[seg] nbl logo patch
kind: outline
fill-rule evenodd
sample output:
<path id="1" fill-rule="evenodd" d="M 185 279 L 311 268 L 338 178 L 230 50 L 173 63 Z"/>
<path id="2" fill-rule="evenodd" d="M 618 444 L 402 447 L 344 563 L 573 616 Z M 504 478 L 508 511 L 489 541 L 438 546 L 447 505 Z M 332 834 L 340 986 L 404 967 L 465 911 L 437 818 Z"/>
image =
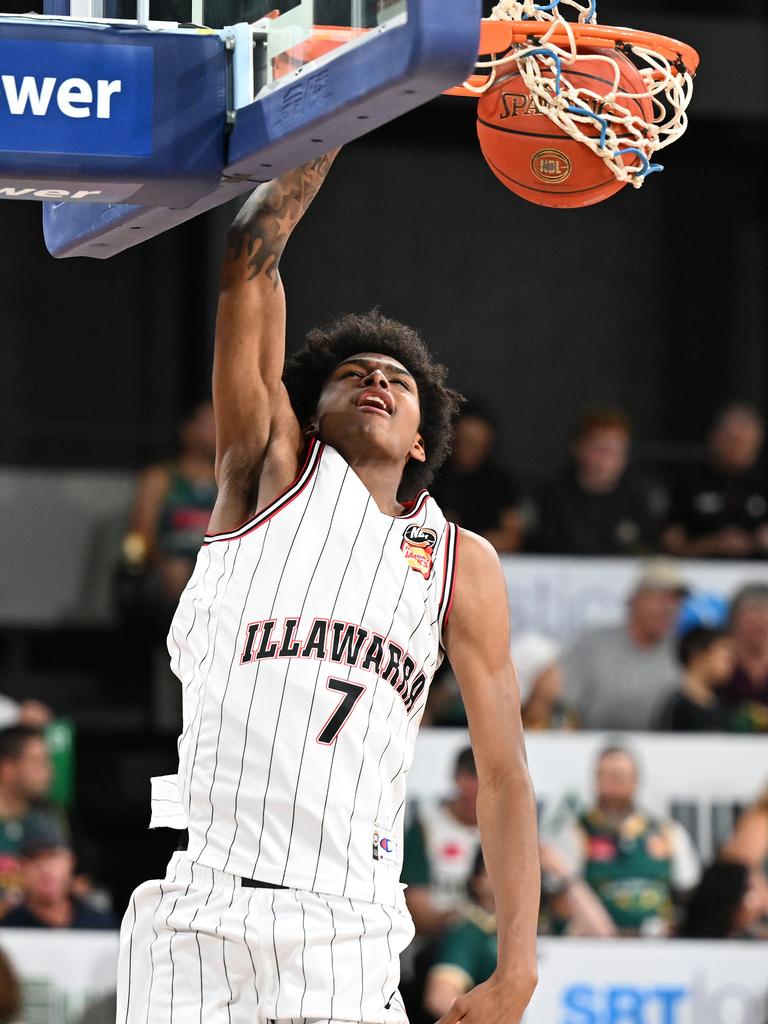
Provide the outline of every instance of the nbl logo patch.
<path id="1" fill-rule="evenodd" d="M 421 573 L 425 579 L 429 578 L 433 565 L 433 554 L 437 539 L 437 534 L 435 530 L 415 524 L 410 524 L 404 532 L 401 548 L 407 562 L 411 568 Z"/>

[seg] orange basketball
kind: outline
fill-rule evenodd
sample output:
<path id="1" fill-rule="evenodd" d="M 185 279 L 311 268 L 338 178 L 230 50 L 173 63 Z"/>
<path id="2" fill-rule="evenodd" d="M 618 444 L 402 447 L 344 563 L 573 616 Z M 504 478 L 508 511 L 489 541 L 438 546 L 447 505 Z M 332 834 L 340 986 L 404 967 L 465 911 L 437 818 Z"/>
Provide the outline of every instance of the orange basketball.
<path id="1" fill-rule="evenodd" d="M 603 161 L 586 146 L 567 135 L 548 117 L 539 111 L 519 72 L 515 70 L 502 78 L 479 99 L 477 129 L 482 152 L 492 171 L 507 188 L 531 202 L 550 207 L 576 207 L 593 205 L 610 197 L 627 184 L 617 180 Z M 611 68 L 602 60 L 581 60 L 571 65 L 563 64 L 563 73 L 571 84 L 604 96 L 612 90 L 614 82 Z M 580 51 L 584 54 L 610 56 L 620 66 L 620 92 L 641 93 L 647 90 L 638 69 L 624 54 L 612 49 L 593 48 Z M 620 97 L 618 102 L 647 122 L 653 119 L 653 102 L 646 96 L 635 98 Z M 579 122 L 585 134 L 599 138 L 601 129 L 596 120 L 594 124 Z M 624 161 L 629 164 L 637 162 L 637 157 L 631 153 Z"/>

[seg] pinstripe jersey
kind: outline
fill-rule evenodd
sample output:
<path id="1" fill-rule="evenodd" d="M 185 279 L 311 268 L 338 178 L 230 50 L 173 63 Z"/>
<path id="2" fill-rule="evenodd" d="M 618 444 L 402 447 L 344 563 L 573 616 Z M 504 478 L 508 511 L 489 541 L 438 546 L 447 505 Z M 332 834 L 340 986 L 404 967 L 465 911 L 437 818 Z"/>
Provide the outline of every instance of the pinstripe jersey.
<path id="1" fill-rule="evenodd" d="M 294 483 L 264 510 L 235 531 L 207 536 L 171 625 L 168 642 L 172 665 L 183 686 L 183 731 L 179 741 L 179 774 L 172 787 L 181 807 L 153 822 L 188 826 L 190 857 L 208 867 L 295 888 L 394 905 L 399 900 L 405 783 L 432 676 L 442 656 L 441 633 L 452 602 L 458 533 L 425 490 L 398 518 L 381 513 L 363 482 L 335 449 L 313 440 L 304 466 Z"/>

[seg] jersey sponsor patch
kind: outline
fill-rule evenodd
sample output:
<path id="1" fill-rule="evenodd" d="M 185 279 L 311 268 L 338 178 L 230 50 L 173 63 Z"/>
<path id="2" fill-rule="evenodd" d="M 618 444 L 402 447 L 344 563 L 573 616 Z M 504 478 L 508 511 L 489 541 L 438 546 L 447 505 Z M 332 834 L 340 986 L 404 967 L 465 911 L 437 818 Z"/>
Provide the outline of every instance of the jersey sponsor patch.
<path id="1" fill-rule="evenodd" d="M 433 554 L 437 539 L 437 533 L 432 528 L 411 524 L 405 528 L 401 547 L 408 565 L 413 569 L 421 573 L 425 579 L 429 579 L 433 566 Z"/>
<path id="2" fill-rule="evenodd" d="M 373 859 L 381 862 L 394 864 L 395 866 L 399 867 L 397 852 L 397 841 L 393 831 L 375 824 L 373 835 Z"/>

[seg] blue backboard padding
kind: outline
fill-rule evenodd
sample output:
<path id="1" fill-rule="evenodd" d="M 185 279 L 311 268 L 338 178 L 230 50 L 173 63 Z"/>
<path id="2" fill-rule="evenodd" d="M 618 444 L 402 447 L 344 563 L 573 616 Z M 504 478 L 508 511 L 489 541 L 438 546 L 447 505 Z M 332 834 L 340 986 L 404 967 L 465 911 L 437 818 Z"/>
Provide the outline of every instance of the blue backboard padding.
<path id="1" fill-rule="evenodd" d="M 1 23 L 0 30 L 0 64 L 12 83 L 12 96 L 5 81 L 0 89 L 0 183 L 49 182 L 56 188 L 88 188 L 89 183 L 125 183 L 139 186 L 128 193 L 142 205 L 189 205 L 218 186 L 224 166 L 227 92 L 227 60 L 222 40 L 214 34 L 186 35 L 150 32 L 141 28 L 59 26 L 52 24 Z M 76 108 L 89 110 L 89 117 L 72 117 L 71 91 L 61 84 L 73 76 L 83 81 L 94 97 L 90 106 L 80 98 Z M 108 117 L 97 116 L 98 82 L 120 81 L 120 91 L 104 100 Z M 46 111 L 35 115 L 27 91 L 25 104 L 21 92 L 25 78 Z"/>
<path id="2" fill-rule="evenodd" d="M 322 145 L 315 145 L 314 155 L 349 140 L 348 131 L 352 130 L 354 138 L 414 107 L 467 78 L 474 68 L 479 42 L 481 3 L 462 0 L 409 0 L 407 24 L 383 31 L 380 37 L 336 56 L 331 63 L 300 76 L 294 84 L 278 89 L 240 111 L 230 141 L 226 173 L 263 177 L 266 164 L 294 166 L 313 155 L 307 136 L 322 139 Z M 354 125 L 356 118 L 364 118 L 360 127 Z"/>
<path id="3" fill-rule="evenodd" d="M 409 0 L 407 24 L 386 29 L 377 38 L 338 56 L 328 64 L 302 74 L 298 79 L 240 110 L 229 143 L 229 156 L 220 186 L 185 209 L 151 209 L 138 205 L 77 207 L 72 204 L 44 204 L 44 232 L 49 251 L 59 257 L 79 255 L 106 258 L 212 208 L 270 178 L 315 157 L 335 145 L 349 142 L 423 103 L 466 78 L 473 69 L 479 43 L 481 0 Z M 303 105 L 290 93 L 300 85 L 316 102 Z"/>

